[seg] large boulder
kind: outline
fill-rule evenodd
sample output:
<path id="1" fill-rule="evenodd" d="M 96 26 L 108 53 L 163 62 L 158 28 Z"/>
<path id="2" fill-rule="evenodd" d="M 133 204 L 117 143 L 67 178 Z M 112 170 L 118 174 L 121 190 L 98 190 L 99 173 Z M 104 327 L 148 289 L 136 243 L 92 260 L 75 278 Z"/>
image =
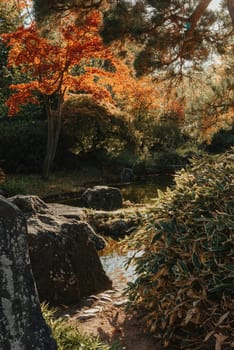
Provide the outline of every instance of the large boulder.
<path id="1" fill-rule="evenodd" d="M 50 206 L 45 203 L 35 196 L 16 196 L 9 199 L 12 203 L 17 203 L 27 218 L 29 251 L 33 271 L 36 282 L 40 300 L 46 300 L 52 303 L 61 304 L 70 304 L 79 302 L 82 297 L 110 288 L 112 284 L 110 280 L 106 275 L 104 271 L 97 253 L 97 249 L 102 249 L 105 245 L 105 241 L 100 237 L 96 235 L 94 231 L 88 223 L 73 218 L 69 218 L 55 213 Z M 30 203 L 33 205 L 30 210 Z M 73 215 L 75 215 L 74 209 L 73 207 Z"/>
<path id="2" fill-rule="evenodd" d="M 0 349 L 5 350 L 56 350 L 57 346 L 51 335 L 51 333 L 42 316 L 38 297 L 30 265 L 27 240 L 27 226 L 26 221 L 19 210 L 12 204 L 2 197 L 0 197 L 0 277 Z"/>
<path id="3" fill-rule="evenodd" d="M 95 186 L 92 188 L 88 188 L 82 195 L 82 200 L 85 206 L 89 208 L 92 208 L 98 210 L 104 210 L 109 211 L 116 210 L 122 207 L 123 204 L 123 200 L 121 192 L 118 188 L 105 186 Z"/>

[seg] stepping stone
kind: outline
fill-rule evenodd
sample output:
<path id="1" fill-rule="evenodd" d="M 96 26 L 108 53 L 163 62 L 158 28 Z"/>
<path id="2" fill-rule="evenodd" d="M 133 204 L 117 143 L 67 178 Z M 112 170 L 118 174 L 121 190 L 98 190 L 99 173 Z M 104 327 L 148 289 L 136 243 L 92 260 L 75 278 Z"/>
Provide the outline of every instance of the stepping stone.
<path id="1" fill-rule="evenodd" d="M 77 317 L 77 319 L 82 320 L 88 320 L 93 318 L 97 315 L 92 313 L 88 313 L 90 314 L 82 314 Z"/>
<path id="2" fill-rule="evenodd" d="M 124 299 L 126 300 L 121 300 L 114 302 L 114 304 L 112 305 L 119 307 L 117 306 L 122 306 L 127 304 L 129 301 L 128 299 Z"/>
<path id="3" fill-rule="evenodd" d="M 101 296 L 100 295 L 100 299 L 101 301 L 112 302 L 112 300 L 109 296 L 105 295 Z"/>
<path id="4" fill-rule="evenodd" d="M 82 312 L 85 314 L 91 314 L 96 313 L 102 311 L 102 307 L 97 307 L 95 308 L 88 309 Z"/>
<path id="5" fill-rule="evenodd" d="M 116 290 L 109 290 L 105 291 L 105 294 L 115 294 L 116 292 Z"/>
<path id="6" fill-rule="evenodd" d="M 100 300 L 98 299 L 100 298 L 95 295 L 91 295 L 90 294 L 89 299 L 98 300 Z"/>

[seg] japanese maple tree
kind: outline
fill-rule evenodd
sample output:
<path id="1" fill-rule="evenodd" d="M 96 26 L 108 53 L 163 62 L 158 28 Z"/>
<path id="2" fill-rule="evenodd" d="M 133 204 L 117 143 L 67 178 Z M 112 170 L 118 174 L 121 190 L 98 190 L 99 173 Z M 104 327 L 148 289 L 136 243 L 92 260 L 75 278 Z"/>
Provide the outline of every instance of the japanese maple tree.
<path id="1" fill-rule="evenodd" d="M 10 86 L 12 93 L 7 101 L 7 105 L 9 109 L 9 115 L 13 115 L 17 114 L 22 106 L 31 103 L 38 103 L 43 100 L 47 115 L 48 123 L 48 138 L 46 155 L 44 160 L 43 175 L 46 179 L 48 177 L 54 160 L 62 124 L 62 112 L 64 101 L 68 98 L 70 93 L 86 93 L 91 94 L 94 99 L 99 100 L 112 101 L 113 90 L 118 86 L 126 73 L 123 69 L 118 67 L 118 63 L 104 46 L 98 33 L 101 22 L 101 18 L 98 11 L 92 11 L 86 18 L 83 24 L 79 27 L 73 24 L 66 25 L 60 31 L 56 33 L 53 39 L 49 39 L 42 36 L 35 24 L 27 28 L 22 27 L 14 32 L 1 35 L 2 40 L 9 46 L 8 67 L 16 68 L 23 74 L 29 78 L 22 83 L 18 83 Z M 95 67 L 90 63 L 96 60 L 103 60 L 103 62 L 110 62 L 112 69 L 106 70 L 99 66 Z M 113 83 L 111 90 L 110 83 Z"/>

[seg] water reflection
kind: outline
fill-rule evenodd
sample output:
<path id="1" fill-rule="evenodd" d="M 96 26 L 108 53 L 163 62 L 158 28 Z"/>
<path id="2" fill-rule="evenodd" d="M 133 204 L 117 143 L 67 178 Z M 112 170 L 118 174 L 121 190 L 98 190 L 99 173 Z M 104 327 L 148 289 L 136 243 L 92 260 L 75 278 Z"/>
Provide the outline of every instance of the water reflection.
<path id="1" fill-rule="evenodd" d="M 124 200 L 128 200 L 132 202 L 133 203 L 142 203 L 142 204 L 151 202 L 152 200 L 158 196 L 157 192 L 159 191 L 157 190 L 165 191 L 167 187 L 171 187 L 173 184 L 173 179 L 174 179 L 172 175 L 157 175 L 159 176 L 148 177 L 147 179 L 143 179 L 140 181 L 122 185 L 124 186 L 118 186 L 121 190 Z"/>
<path id="2" fill-rule="evenodd" d="M 133 251 L 128 251 L 125 255 L 121 255 L 117 253 L 113 253 L 105 256 L 101 256 L 100 259 L 102 263 L 104 269 L 106 273 L 110 278 L 113 282 L 114 287 L 118 288 L 119 289 L 124 289 L 127 285 L 128 282 L 133 282 L 136 278 L 134 265 L 130 264 L 130 265 L 127 264 L 128 260 L 134 255 L 139 256 L 143 253 L 139 252 L 137 254 Z"/>

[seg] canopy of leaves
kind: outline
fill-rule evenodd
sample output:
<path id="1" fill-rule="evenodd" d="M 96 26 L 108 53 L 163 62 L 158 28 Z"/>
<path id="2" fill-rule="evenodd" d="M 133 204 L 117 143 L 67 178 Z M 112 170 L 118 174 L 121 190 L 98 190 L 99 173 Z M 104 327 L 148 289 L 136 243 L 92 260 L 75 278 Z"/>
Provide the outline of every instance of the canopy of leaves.
<path id="1" fill-rule="evenodd" d="M 98 34 L 98 30 L 100 23 L 100 15 L 96 12 L 92 12 L 86 19 L 85 24 L 80 27 L 73 25 L 68 25 L 61 30 L 59 41 L 50 40 L 42 37 L 35 25 L 25 28 L 21 27 L 16 32 L 8 34 L 0 35 L 10 48 L 8 59 L 8 67 L 18 67 L 22 73 L 30 73 L 31 81 L 11 85 L 11 89 L 16 91 L 8 100 L 9 114 L 13 115 L 17 113 L 20 107 L 28 102 L 37 103 L 37 96 L 35 92 L 45 96 L 51 97 L 57 93 L 63 97 L 70 92 L 78 93 L 83 92 L 90 93 L 95 99 L 101 99 L 112 100 L 110 90 L 106 87 L 113 82 L 116 75 L 117 63 L 112 73 L 104 70 L 103 68 L 93 67 L 90 60 L 97 59 L 107 60 L 111 59 L 110 53 L 103 47 L 101 39 Z M 77 74 L 73 74 L 76 67 L 82 68 Z M 124 74 L 123 67 L 121 67 L 120 74 Z M 118 86 L 118 77 L 115 82 Z"/>
<path id="2" fill-rule="evenodd" d="M 181 73 L 190 66 L 196 67 L 201 63 L 209 59 L 211 53 L 215 50 L 216 53 L 224 50 L 230 40 L 229 34 L 232 29 L 231 19 L 227 11 L 227 6 L 223 6 L 222 10 L 216 11 L 207 10 L 210 0 L 201 1 L 195 0 L 187 2 L 183 0 L 155 1 L 139 0 L 135 2 L 131 2 L 126 0 L 120 0 L 105 13 L 104 20 L 104 28 L 102 32 L 104 39 L 107 43 L 118 40 L 132 40 L 140 47 L 136 51 L 135 68 L 139 74 L 144 74 L 163 69 L 169 70 L 170 75 Z"/>
<path id="3" fill-rule="evenodd" d="M 184 98 L 184 128 L 191 136 L 199 141 L 205 142 L 209 145 L 212 141 L 212 139 L 219 130 L 226 130 L 231 129 L 234 123 L 234 92 L 233 94 L 234 81 L 232 73 L 234 66 L 231 57 L 226 54 L 218 64 L 207 66 L 206 72 L 193 72 L 189 77 L 185 77 L 181 81 L 180 86 L 176 90 L 178 95 Z"/>
<path id="4" fill-rule="evenodd" d="M 73 10 L 77 11 L 78 10 L 82 12 L 86 12 L 94 9 L 95 8 L 99 8 L 107 1 L 103 0 L 33 0 L 33 4 L 34 14 L 36 18 L 37 22 L 42 22 L 49 18 L 59 13 L 63 13 L 67 11 L 68 10 Z"/>
<path id="5" fill-rule="evenodd" d="M 137 277 L 134 283 L 130 283 L 128 291 L 133 304 L 144 312 L 146 328 L 160 338 L 165 347 L 169 345 L 177 345 L 175 349 L 209 349 L 220 348 L 223 343 L 225 349 L 231 348 L 232 334 L 231 320 L 233 316 L 231 308 L 234 288 L 233 279 L 234 207 L 233 197 L 234 189 L 233 174 L 234 154 L 233 149 L 228 153 L 216 156 L 208 156 L 192 161 L 191 168 L 177 172 L 175 188 L 159 194 L 159 198 L 151 212 L 143 219 L 143 227 L 133 238 L 133 249 L 140 253 L 135 259 Z"/>

